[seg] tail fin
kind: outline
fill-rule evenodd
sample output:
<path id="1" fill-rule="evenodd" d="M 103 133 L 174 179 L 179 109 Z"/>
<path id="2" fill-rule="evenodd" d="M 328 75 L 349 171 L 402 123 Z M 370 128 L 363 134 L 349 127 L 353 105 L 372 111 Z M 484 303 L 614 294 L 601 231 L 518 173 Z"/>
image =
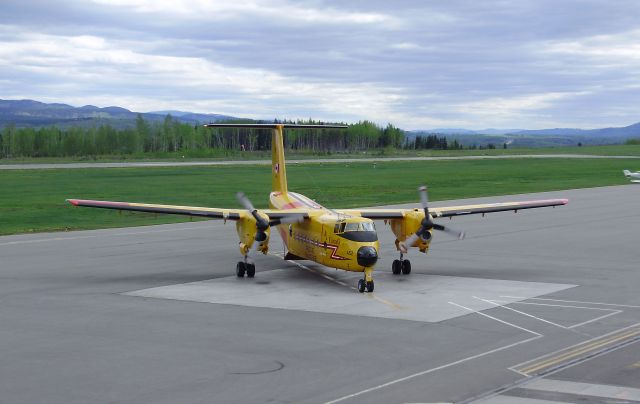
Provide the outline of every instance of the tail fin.
<path id="1" fill-rule="evenodd" d="M 623 172 L 626 177 L 630 177 L 631 176 L 631 172 L 628 170 L 623 170 Z"/>
<path id="2" fill-rule="evenodd" d="M 347 125 L 334 125 L 290 124 L 245 124 L 223 123 L 218 124 L 214 123 L 203 125 L 207 127 L 246 128 L 261 129 L 273 129 L 272 142 L 272 192 L 278 192 L 287 193 L 287 185 L 285 161 L 284 155 L 283 132 L 283 128 L 314 129 L 346 129 Z"/>
<path id="3" fill-rule="evenodd" d="M 283 132 L 283 125 L 277 125 L 273 128 L 272 135 L 272 192 L 278 192 L 286 194 L 287 192 L 287 187 L 286 170 L 284 153 Z"/>

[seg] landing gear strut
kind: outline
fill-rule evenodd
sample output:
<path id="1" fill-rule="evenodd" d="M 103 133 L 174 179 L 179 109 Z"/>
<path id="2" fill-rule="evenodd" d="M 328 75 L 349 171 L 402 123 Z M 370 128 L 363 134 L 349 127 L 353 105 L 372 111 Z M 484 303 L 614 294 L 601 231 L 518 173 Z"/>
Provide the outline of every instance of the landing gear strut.
<path id="1" fill-rule="evenodd" d="M 237 277 L 241 278 L 245 276 L 245 272 L 247 276 L 247 277 L 252 279 L 255 275 L 255 265 L 246 261 L 246 257 L 245 256 L 245 261 L 239 261 L 236 266 L 236 273 Z"/>
<path id="2" fill-rule="evenodd" d="M 397 275 L 401 273 L 407 275 L 411 273 L 411 264 L 409 260 L 407 259 L 403 259 L 403 254 L 401 251 L 400 255 L 400 259 L 398 260 L 394 260 L 392 264 L 392 274 Z"/>

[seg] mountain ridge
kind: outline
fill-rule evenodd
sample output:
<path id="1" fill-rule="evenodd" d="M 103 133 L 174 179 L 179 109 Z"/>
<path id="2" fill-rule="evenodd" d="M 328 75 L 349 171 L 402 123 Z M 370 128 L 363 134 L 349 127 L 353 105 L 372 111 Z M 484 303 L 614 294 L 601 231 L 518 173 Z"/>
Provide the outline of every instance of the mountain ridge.
<path id="1" fill-rule="evenodd" d="M 93 126 L 107 123 L 118 128 L 135 126 L 135 121 L 139 113 L 147 121 L 161 121 L 165 119 L 166 114 L 150 112 L 136 112 L 117 106 L 98 107 L 93 105 L 87 105 L 76 107 L 62 103 L 45 103 L 29 99 L 15 100 L 8 100 L 0 99 L 0 128 L 13 123 L 18 127 L 30 127 L 53 126 L 63 127 L 78 126 Z M 199 124 L 226 120 L 241 119 L 236 117 L 219 114 L 201 114 L 189 112 L 182 113 L 178 116 L 171 115 L 176 121 L 192 124 Z"/>
<path id="2" fill-rule="evenodd" d="M 0 129 L 9 124 L 14 124 L 18 127 L 31 127 L 54 126 L 65 128 L 76 126 L 87 127 L 108 124 L 120 129 L 134 127 L 138 113 L 146 120 L 152 122 L 162 122 L 169 113 L 176 121 L 194 125 L 225 120 L 236 120 L 241 118 L 219 114 L 206 114 L 175 110 L 166 110 L 146 112 L 136 112 L 117 106 L 98 107 L 91 104 L 77 107 L 62 103 L 45 103 L 31 99 L 13 100 L 0 100 Z M 417 136 L 436 135 L 458 140 L 465 144 L 486 143 L 529 145 L 534 144 L 597 144 L 620 143 L 632 137 L 640 137 L 640 122 L 622 127 L 612 127 L 592 129 L 566 128 L 536 129 L 500 129 L 492 128 L 480 130 L 473 130 L 462 128 L 442 128 L 405 131 L 406 137 L 410 140 Z"/>

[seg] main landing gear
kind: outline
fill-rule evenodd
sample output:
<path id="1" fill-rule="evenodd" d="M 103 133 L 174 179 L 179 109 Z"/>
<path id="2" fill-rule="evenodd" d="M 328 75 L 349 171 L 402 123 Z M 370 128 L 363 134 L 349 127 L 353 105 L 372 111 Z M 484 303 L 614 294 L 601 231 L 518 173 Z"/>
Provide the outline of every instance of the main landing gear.
<path id="1" fill-rule="evenodd" d="M 255 275 L 255 265 L 246 261 L 240 261 L 237 263 L 236 270 L 236 274 L 238 278 L 240 278 L 244 277 L 246 272 L 247 277 L 252 279 Z"/>
<path id="2" fill-rule="evenodd" d="M 395 276 L 401 273 L 405 275 L 407 275 L 411 273 L 411 264 L 409 260 L 407 259 L 403 259 L 403 255 L 404 254 L 400 253 L 400 259 L 398 260 L 394 260 L 392 264 L 392 272 Z"/>

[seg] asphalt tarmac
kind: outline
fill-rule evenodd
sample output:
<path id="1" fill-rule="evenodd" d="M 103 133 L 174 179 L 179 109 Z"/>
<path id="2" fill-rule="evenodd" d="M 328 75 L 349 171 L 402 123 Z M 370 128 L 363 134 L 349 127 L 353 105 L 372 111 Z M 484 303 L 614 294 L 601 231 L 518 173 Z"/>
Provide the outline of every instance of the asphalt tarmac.
<path id="1" fill-rule="evenodd" d="M 208 166 L 249 165 L 271 165 L 273 161 L 264 159 L 262 160 L 220 160 L 198 161 L 156 161 L 110 162 L 70 163 L 42 163 L 0 164 L 0 170 L 56 169 L 101 168 L 123 168 L 166 167 Z M 336 163 L 369 162 L 400 161 L 428 161 L 506 159 L 539 158 L 599 159 L 640 159 L 640 156 L 619 156 L 572 154 L 534 154 L 530 155 L 486 155 L 464 156 L 420 157 L 378 157 L 342 158 L 287 159 L 287 164 Z"/>
<path id="2" fill-rule="evenodd" d="M 570 198 L 568 206 L 455 218 L 445 223 L 467 231 L 467 238 L 460 242 L 438 232 L 428 255 L 411 252 L 412 275 L 391 276 L 391 262 L 396 256 L 391 230 L 377 222 L 382 256 L 375 272 L 376 289 L 374 294 L 359 294 L 353 289 L 358 278 L 305 261 L 298 265 L 281 259 L 282 245 L 277 236 L 272 239 L 271 255 L 258 257 L 256 278 L 235 279 L 234 268 L 239 256 L 234 224 L 214 221 L 120 229 L 0 237 L 0 401 L 10 403 L 142 402 L 167 403 L 300 403 L 484 402 L 503 403 L 577 402 L 640 402 L 640 253 L 637 236 L 640 226 L 640 186 L 632 185 L 433 203 L 438 205 L 564 197 Z"/>

